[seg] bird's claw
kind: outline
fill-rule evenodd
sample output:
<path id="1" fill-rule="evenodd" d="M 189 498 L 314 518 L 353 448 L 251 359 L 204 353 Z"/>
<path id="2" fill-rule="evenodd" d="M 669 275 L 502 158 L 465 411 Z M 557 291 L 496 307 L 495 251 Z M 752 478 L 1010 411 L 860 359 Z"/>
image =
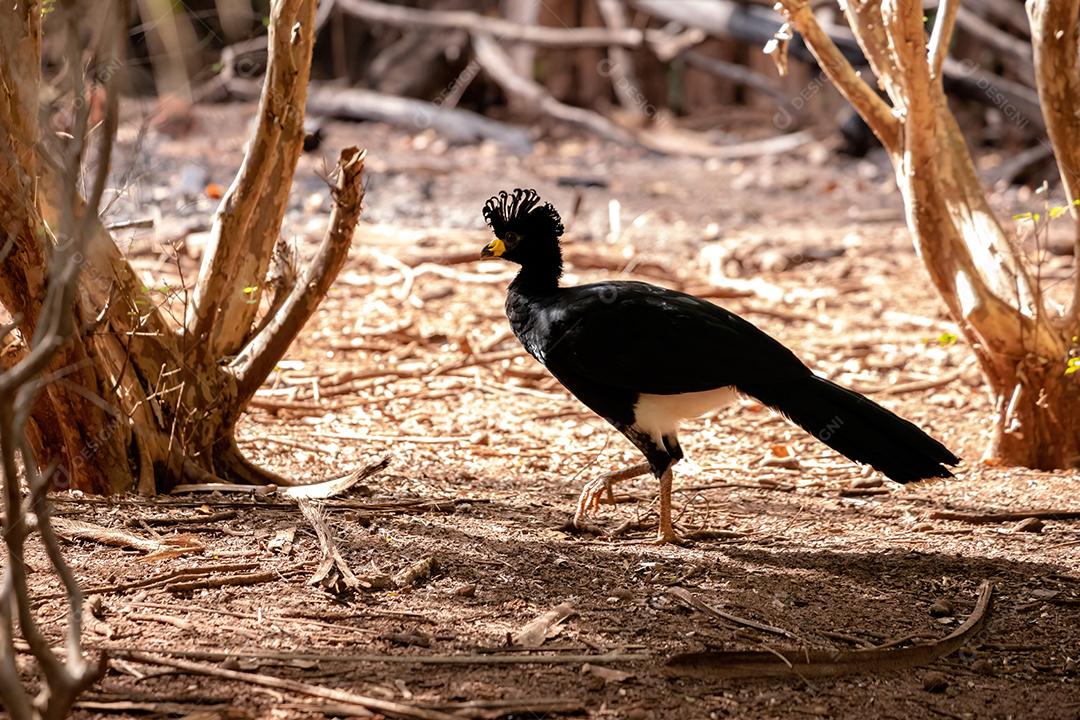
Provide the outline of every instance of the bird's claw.
<path id="1" fill-rule="evenodd" d="M 586 516 L 590 513 L 598 511 L 601 503 L 602 496 L 606 493 L 608 497 L 608 504 L 614 504 L 613 484 L 610 477 L 606 476 L 587 482 L 580 494 L 574 518 L 574 525 L 582 528 Z"/>
<path id="2" fill-rule="evenodd" d="M 673 528 L 669 528 L 666 530 L 661 526 L 658 530 L 657 536 L 652 544 L 659 546 L 670 544 L 682 546 L 686 545 L 687 541 L 681 536 L 675 532 Z"/>

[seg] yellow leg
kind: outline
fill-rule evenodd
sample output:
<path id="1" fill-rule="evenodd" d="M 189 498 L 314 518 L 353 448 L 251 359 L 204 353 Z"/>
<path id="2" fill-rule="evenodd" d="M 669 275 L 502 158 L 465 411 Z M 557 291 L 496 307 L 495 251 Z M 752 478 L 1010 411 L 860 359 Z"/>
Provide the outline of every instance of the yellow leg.
<path id="1" fill-rule="evenodd" d="M 659 510 L 660 519 L 657 540 L 658 544 L 682 542 L 680 537 L 675 533 L 672 521 L 672 494 L 673 474 L 670 466 L 660 478 Z"/>

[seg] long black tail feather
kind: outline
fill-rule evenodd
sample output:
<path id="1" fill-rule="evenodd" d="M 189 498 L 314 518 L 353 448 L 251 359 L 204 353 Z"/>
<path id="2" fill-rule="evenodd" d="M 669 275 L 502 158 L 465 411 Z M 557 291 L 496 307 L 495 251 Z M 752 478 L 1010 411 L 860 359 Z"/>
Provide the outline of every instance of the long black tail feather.
<path id="1" fill-rule="evenodd" d="M 928 478 L 953 476 L 944 465 L 957 465 L 961 460 L 939 442 L 911 423 L 856 392 L 814 375 L 808 375 L 800 379 L 738 388 L 743 392 L 777 410 L 827 445 L 852 460 L 870 465 L 896 482 L 906 483 Z"/>

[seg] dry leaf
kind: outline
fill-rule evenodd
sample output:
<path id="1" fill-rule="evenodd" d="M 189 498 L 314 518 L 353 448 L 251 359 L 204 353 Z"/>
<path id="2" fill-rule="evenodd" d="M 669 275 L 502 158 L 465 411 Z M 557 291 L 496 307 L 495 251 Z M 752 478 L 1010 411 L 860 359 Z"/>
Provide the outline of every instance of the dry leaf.
<path id="1" fill-rule="evenodd" d="M 524 626 L 512 639 L 514 645 L 524 647 L 540 647 L 545 640 L 556 635 L 558 631 L 556 627 L 566 619 L 577 614 L 575 608 L 569 603 L 562 603 L 554 608 L 539 615 Z"/>
<path id="2" fill-rule="evenodd" d="M 593 675 L 601 679 L 606 683 L 621 683 L 635 676 L 631 673 L 607 667 L 585 664 L 582 668 L 582 672 Z"/>

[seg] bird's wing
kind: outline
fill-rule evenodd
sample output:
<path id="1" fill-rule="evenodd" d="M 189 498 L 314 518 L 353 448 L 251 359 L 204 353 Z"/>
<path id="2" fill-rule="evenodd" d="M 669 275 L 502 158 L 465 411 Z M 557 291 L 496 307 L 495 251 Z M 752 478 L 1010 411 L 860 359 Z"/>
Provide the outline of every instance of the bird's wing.
<path id="1" fill-rule="evenodd" d="M 686 294 L 638 282 L 604 282 L 564 289 L 551 309 L 543 360 L 554 375 L 582 378 L 601 385 L 650 394 L 673 394 L 703 391 L 727 386 L 746 387 L 798 378 L 811 372 L 791 351 L 747 321 L 712 303 Z"/>

